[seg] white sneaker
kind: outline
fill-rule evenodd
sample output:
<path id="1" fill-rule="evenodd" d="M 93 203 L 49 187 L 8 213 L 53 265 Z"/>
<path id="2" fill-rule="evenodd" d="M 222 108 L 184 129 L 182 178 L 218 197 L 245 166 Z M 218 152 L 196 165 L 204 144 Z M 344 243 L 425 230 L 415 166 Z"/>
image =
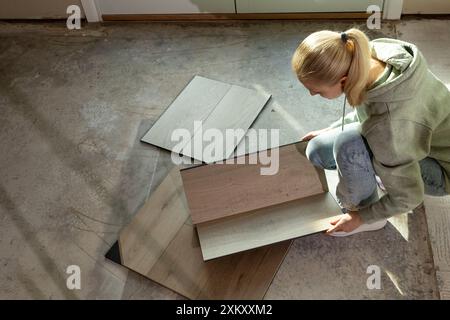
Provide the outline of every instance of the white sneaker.
<path id="1" fill-rule="evenodd" d="M 341 237 L 349 236 L 358 233 L 368 231 L 373 231 L 381 229 L 386 225 L 387 221 L 387 219 L 383 219 L 369 224 L 363 224 L 357 228 L 350 232 L 339 231 L 333 232 L 329 234 L 330 236 Z"/>
<path id="2" fill-rule="evenodd" d="M 378 186 L 382 191 L 386 192 L 386 189 L 380 178 L 380 176 L 379 178 L 376 174 L 375 176 L 376 182 Z"/>

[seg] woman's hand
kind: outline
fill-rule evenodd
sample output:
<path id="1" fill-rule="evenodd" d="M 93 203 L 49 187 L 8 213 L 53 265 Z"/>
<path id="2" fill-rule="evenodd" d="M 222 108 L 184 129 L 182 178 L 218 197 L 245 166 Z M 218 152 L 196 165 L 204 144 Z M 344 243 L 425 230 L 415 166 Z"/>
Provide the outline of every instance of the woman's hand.
<path id="1" fill-rule="evenodd" d="M 312 131 L 308 133 L 300 139 L 302 140 L 300 141 L 308 141 L 324 132 L 331 130 L 331 128 L 324 128 L 324 129 Z"/>
<path id="2" fill-rule="evenodd" d="M 328 234 L 339 231 L 347 232 L 351 232 L 352 231 L 358 227 L 363 224 L 363 223 L 357 211 L 350 211 L 349 213 L 341 215 L 336 219 L 330 222 L 334 226 L 329 228 L 326 232 Z"/>

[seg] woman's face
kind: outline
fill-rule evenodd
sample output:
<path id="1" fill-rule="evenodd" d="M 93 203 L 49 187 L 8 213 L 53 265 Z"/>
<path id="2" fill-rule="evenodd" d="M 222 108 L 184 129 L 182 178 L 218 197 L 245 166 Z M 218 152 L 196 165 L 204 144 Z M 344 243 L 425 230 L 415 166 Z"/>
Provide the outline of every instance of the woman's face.
<path id="1" fill-rule="evenodd" d="M 341 80 L 334 85 L 329 85 L 321 84 L 317 82 L 310 80 L 301 81 L 301 82 L 309 91 L 312 96 L 318 94 L 323 97 L 329 99 L 334 99 L 339 97 L 343 92 L 343 88 L 345 81 L 346 77 L 342 77 Z"/>

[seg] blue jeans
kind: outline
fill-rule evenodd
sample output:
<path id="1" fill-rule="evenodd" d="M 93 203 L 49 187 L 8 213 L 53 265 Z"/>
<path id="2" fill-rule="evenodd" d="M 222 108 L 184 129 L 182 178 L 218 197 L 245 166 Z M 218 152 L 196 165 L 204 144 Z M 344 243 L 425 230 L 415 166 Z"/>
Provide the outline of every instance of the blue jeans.
<path id="1" fill-rule="evenodd" d="M 377 201 L 378 197 L 376 177 L 372 163 L 372 153 L 366 141 L 359 131 L 360 123 L 352 123 L 344 126 L 344 131 L 339 127 L 326 132 L 312 139 L 308 144 L 306 148 L 306 156 L 314 165 L 321 168 L 330 170 L 337 169 L 339 178 L 339 182 L 336 191 L 336 195 L 340 204 L 344 209 L 351 210 L 357 210 Z M 425 188 L 425 193 L 430 195 L 439 196 L 447 195 L 445 188 L 445 180 L 443 169 L 435 159 L 427 157 L 419 162 L 421 169 L 421 173 Z"/>

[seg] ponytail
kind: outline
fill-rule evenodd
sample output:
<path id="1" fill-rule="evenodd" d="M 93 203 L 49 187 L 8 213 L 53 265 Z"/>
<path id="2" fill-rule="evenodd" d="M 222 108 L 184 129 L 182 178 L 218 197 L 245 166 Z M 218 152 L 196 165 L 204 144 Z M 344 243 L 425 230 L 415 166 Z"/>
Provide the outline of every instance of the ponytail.
<path id="1" fill-rule="evenodd" d="M 344 91 L 346 94 L 349 102 L 352 106 L 361 104 L 365 100 L 367 85 L 369 77 L 370 61 L 371 55 L 369 45 L 369 41 L 366 35 L 361 31 L 357 29 L 350 29 L 344 33 L 346 33 L 348 38 L 348 47 L 353 56 L 348 72 L 344 87 Z"/>
<path id="2" fill-rule="evenodd" d="M 353 28 L 343 32 L 343 37 L 341 33 L 326 30 L 313 33 L 300 43 L 292 58 L 292 67 L 297 76 L 300 81 L 313 80 L 325 85 L 335 85 L 343 76 L 347 76 L 343 90 L 346 95 L 350 105 L 355 106 L 362 104 L 365 100 L 370 66 L 370 59 L 371 55 L 368 37 L 360 30 Z"/>

